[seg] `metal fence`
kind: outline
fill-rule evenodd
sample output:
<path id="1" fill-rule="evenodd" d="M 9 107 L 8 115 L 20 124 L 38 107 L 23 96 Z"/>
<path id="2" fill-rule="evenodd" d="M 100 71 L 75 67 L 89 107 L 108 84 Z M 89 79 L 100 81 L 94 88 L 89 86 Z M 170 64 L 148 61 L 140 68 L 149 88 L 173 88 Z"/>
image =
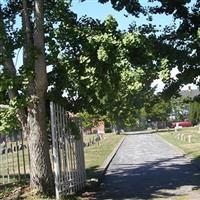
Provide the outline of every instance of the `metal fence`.
<path id="1" fill-rule="evenodd" d="M 72 194 L 82 189 L 85 185 L 86 180 L 85 167 L 84 156 L 83 139 L 82 130 L 80 127 L 79 122 L 77 118 L 71 115 L 62 107 L 58 105 L 51 102 L 50 106 L 51 112 L 51 121 L 52 135 L 53 157 L 53 164 L 55 173 L 55 177 L 56 197 L 58 199 L 67 194 Z"/>
<path id="2" fill-rule="evenodd" d="M 0 134 L 0 183 L 3 184 L 13 182 L 21 181 L 25 181 L 30 178 L 29 177 L 29 165 L 30 167 L 29 160 L 29 152 L 27 143 L 26 139 L 24 139 L 21 132 L 13 132 L 13 133 L 6 135 L 4 135 Z"/>
<path id="3" fill-rule="evenodd" d="M 85 169 L 84 154 L 83 139 L 82 130 L 78 119 L 72 116 L 62 107 L 53 103 L 50 104 L 51 114 L 52 144 L 49 152 L 51 157 L 53 172 L 54 170 L 55 177 L 56 197 L 58 199 L 65 195 L 72 194 L 80 190 L 85 186 L 86 178 Z M 26 138 L 24 138 L 21 132 L 15 132 L 6 135 L 0 134 L 0 184 L 22 181 L 29 181 L 30 166 L 29 151 Z"/>

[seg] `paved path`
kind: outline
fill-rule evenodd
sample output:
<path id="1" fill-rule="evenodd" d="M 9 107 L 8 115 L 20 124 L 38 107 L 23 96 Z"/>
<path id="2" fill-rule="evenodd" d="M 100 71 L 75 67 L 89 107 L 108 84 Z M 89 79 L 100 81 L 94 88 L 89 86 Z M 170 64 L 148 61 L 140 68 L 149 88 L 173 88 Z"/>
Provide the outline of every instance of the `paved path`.
<path id="1" fill-rule="evenodd" d="M 200 174 L 197 168 L 190 163 L 187 159 L 183 157 L 181 153 L 158 137 L 153 134 L 137 134 L 135 135 L 128 135 L 121 146 L 108 169 L 101 188 L 97 195 L 97 199 L 114 199 L 118 200 L 131 199 L 154 199 L 159 197 L 159 199 L 196 200 L 200 200 L 200 196 L 199 191 L 195 190 L 200 186 Z"/>

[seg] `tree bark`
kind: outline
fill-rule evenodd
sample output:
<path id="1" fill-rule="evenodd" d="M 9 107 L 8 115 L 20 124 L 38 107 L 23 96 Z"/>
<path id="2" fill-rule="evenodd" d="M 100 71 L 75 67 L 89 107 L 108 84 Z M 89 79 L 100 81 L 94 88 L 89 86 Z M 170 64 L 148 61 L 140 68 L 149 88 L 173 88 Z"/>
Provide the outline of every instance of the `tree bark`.
<path id="1" fill-rule="evenodd" d="M 117 118 L 116 123 L 116 134 L 120 134 L 121 132 L 121 123 L 120 118 Z"/>
<path id="2" fill-rule="evenodd" d="M 35 0 L 34 19 L 35 17 L 34 26 L 33 40 L 34 44 L 34 73 L 34 90 L 30 90 L 31 103 L 28 108 L 28 117 L 27 121 L 29 129 L 28 141 L 30 152 L 31 169 L 30 178 L 30 182 L 31 188 L 35 188 L 43 193 L 50 194 L 54 193 L 54 180 L 51 165 L 49 151 L 49 147 L 47 134 L 46 129 L 46 115 L 45 96 L 47 88 L 47 78 L 45 58 L 44 28 L 44 21 L 43 0 Z M 29 44 L 26 46 L 30 46 Z"/>
<path id="3" fill-rule="evenodd" d="M 29 129 L 28 142 L 30 153 L 30 165 L 31 163 L 30 170 L 30 185 L 32 189 L 34 188 L 38 190 L 43 193 L 50 195 L 54 193 L 54 179 L 53 177 L 51 165 L 49 153 L 49 148 L 48 139 L 46 131 L 45 110 L 45 100 L 41 98 L 39 99 L 35 98 L 37 99 L 32 99 L 33 103 L 31 107 L 28 108 L 28 118 L 27 120 Z"/>

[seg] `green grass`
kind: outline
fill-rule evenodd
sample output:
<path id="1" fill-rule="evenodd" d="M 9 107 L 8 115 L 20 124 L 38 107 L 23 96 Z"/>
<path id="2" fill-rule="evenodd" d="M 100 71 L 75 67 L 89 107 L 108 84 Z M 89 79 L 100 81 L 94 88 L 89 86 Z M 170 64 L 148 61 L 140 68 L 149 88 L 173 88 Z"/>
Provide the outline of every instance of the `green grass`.
<path id="1" fill-rule="evenodd" d="M 97 171 L 98 167 L 100 167 L 119 142 L 124 136 L 122 135 L 110 134 L 106 134 L 105 139 L 102 140 L 95 144 L 88 147 L 85 147 L 85 158 L 86 168 L 87 178 L 89 179 L 98 177 L 97 176 Z"/>
<path id="2" fill-rule="evenodd" d="M 94 142 L 97 136 L 96 134 L 90 134 L 88 135 L 84 135 L 83 140 L 86 145 L 89 143 L 91 143 L 93 140 Z"/>
<path id="3" fill-rule="evenodd" d="M 103 163 L 113 150 L 119 142 L 124 136 L 122 135 L 110 134 L 106 134 L 105 139 L 102 140 L 96 143 L 89 146 L 90 147 L 85 147 L 85 158 L 86 166 L 87 178 L 91 179 L 92 178 L 97 178 L 97 168 L 103 164 Z M 5 197 L 8 195 L 12 194 L 15 190 L 15 189 L 20 187 L 20 186 L 24 187 L 22 185 L 13 183 L 11 184 L 5 185 L 0 188 L 0 199 Z M 22 194 L 19 196 L 25 199 L 29 199 L 31 200 L 38 199 L 44 200 L 42 199 L 48 200 L 52 200 L 55 198 L 47 198 L 40 196 L 38 196 L 37 192 L 31 191 L 23 191 L 23 188 L 22 190 Z M 85 137 L 84 136 L 84 141 L 90 142 L 97 135 L 89 135 Z M 80 200 L 81 198 L 77 196 L 72 196 L 71 198 L 67 197 L 67 199 L 76 200 Z"/>
<path id="4" fill-rule="evenodd" d="M 0 199 L 4 199 L 9 196 L 10 197 L 11 193 L 15 193 L 15 191 L 20 189 L 20 191 L 22 187 L 23 188 L 25 186 L 24 183 L 8 183 L 10 184 L 0 185 Z M 15 198 L 10 198 L 12 199 L 13 199 Z"/>
<path id="5" fill-rule="evenodd" d="M 14 188 L 14 187 L 10 185 L 6 187 L 0 187 L 0 199 L 2 199 L 6 197 L 6 196 L 10 194 L 10 193 Z"/>
<path id="6" fill-rule="evenodd" d="M 26 177 L 24 175 L 26 171 L 26 174 L 29 173 L 29 163 L 28 148 L 24 149 L 24 161 L 23 159 L 23 155 L 22 150 L 18 151 L 19 158 L 19 162 L 18 163 L 17 156 L 17 152 L 9 153 L 4 154 L 0 154 L 0 183 L 4 183 L 8 182 L 8 177 L 9 179 L 9 182 L 16 182 L 17 179 L 18 181 L 19 175 L 19 169 L 20 171 L 20 177 L 22 178 Z M 13 147 L 15 144 L 16 143 L 13 143 Z M 24 164 L 25 166 L 25 172 L 24 169 Z M 10 147 L 10 146 L 11 145 L 7 146 Z M 18 166 L 19 163 L 19 168 Z M 25 160 L 25 164 L 24 162 Z M 9 173 L 9 177 L 8 176 Z"/>
<path id="7" fill-rule="evenodd" d="M 193 127 L 189 128 L 184 128 L 180 129 L 176 134 L 174 131 L 158 132 L 159 135 L 170 143 L 178 147 L 184 151 L 187 155 L 194 159 L 195 159 L 199 160 L 200 156 L 200 135 L 199 131 L 197 127 Z M 177 136 L 178 134 L 183 135 L 184 135 L 185 139 L 184 141 L 179 138 L 178 140 Z M 190 135 L 192 136 L 191 143 L 188 142 L 188 136 Z"/>

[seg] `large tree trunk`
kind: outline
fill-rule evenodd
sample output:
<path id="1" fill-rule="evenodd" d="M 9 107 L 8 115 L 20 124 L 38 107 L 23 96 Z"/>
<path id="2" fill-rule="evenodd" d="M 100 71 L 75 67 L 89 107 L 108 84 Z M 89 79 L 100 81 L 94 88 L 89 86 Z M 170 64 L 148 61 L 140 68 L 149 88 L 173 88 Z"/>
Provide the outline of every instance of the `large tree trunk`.
<path id="1" fill-rule="evenodd" d="M 30 130 L 28 136 L 28 142 L 30 153 L 30 184 L 31 188 L 34 188 L 38 190 L 43 193 L 49 194 L 53 194 L 54 192 L 54 180 L 52 172 L 50 159 L 49 152 L 49 148 L 48 139 L 46 131 L 45 110 L 45 103 L 44 99 L 39 98 L 41 99 L 33 99 L 34 102 L 31 107 L 28 108 L 28 119 L 27 121 L 29 129 Z"/>
<path id="2" fill-rule="evenodd" d="M 48 139 L 46 131 L 46 117 L 45 96 L 47 88 L 47 78 L 45 56 L 44 29 L 44 21 L 43 0 L 35 0 L 35 7 L 34 16 L 35 16 L 33 37 L 34 53 L 35 58 L 34 61 L 34 79 L 32 83 L 29 83 L 32 85 L 29 92 L 31 100 L 31 103 L 28 107 L 28 117 L 27 121 L 29 129 L 28 142 L 30 153 L 30 161 L 31 165 L 30 182 L 31 188 L 35 188 L 43 193 L 50 194 L 54 193 L 54 182 L 49 153 L 49 148 Z M 27 47 L 32 45 L 28 44 Z M 27 40 L 28 42 L 32 40 Z"/>

